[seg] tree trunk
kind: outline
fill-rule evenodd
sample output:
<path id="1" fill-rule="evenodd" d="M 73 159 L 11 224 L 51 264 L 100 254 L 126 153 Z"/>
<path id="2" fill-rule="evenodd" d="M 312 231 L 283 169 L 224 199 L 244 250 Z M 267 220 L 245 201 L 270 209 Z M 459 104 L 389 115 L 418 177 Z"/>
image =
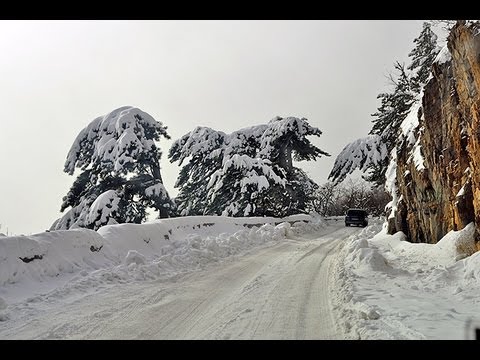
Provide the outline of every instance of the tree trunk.
<path id="1" fill-rule="evenodd" d="M 159 218 L 169 218 L 169 215 L 167 210 L 163 207 L 162 206 L 159 210 Z"/>
<path id="2" fill-rule="evenodd" d="M 155 163 L 151 165 L 152 175 L 153 176 L 155 180 L 159 180 L 163 185 L 163 181 L 161 175 L 159 163 Z M 167 209 L 164 207 L 162 206 L 158 209 L 159 213 L 159 218 L 169 218 L 169 213 Z"/>
<path id="3" fill-rule="evenodd" d="M 151 169 L 153 178 L 156 179 L 160 180 L 160 181 L 163 185 L 163 181 L 162 179 L 160 169 L 160 165 L 157 163 L 155 163 L 151 165 Z"/>

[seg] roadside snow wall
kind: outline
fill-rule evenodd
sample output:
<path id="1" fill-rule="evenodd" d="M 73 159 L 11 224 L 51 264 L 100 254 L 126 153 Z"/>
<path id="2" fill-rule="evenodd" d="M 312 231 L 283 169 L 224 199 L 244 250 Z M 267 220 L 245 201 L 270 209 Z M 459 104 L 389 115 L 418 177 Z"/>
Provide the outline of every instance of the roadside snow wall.
<path id="1" fill-rule="evenodd" d="M 122 264 L 165 260 L 169 269 L 191 269 L 195 266 L 218 260 L 270 241 L 278 241 L 290 235 L 311 231 L 324 226 L 323 220 L 313 218 L 307 215 L 295 215 L 283 219 L 262 217 L 238 218 L 211 216 L 184 217 L 159 220 L 143 224 L 124 224 L 103 226 L 97 231 L 85 229 L 51 231 L 28 236 L 0 237 L 0 286 L 27 281 L 40 281 L 67 273 L 74 273 L 84 270 L 90 271 Z"/>

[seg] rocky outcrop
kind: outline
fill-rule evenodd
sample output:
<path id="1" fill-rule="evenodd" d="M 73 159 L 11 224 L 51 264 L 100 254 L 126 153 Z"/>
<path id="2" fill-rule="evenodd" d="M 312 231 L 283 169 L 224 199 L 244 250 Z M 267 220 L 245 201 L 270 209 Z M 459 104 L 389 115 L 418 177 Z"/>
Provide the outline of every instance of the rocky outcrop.
<path id="1" fill-rule="evenodd" d="M 451 230 L 460 230 L 472 221 L 476 222 L 475 241 L 480 241 L 480 44 L 479 25 L 472 23 L 458 22 L 452 30 L 448 38 L 448 49 L 443 49 L 432 68 L 432 77 L 424 88 L 421 105 L 412 110 L 417 112 L 408 116 L 415 116 L 414 127 L 410 126 L 410 132 L 406 131 L 409 124 L 402 124 L 403 135 L 397 147 L 396 182 L 398 200 L 395 213 L 389 224 L 390 234 L 401 229 L 411 241 L 435 243 Z"/>

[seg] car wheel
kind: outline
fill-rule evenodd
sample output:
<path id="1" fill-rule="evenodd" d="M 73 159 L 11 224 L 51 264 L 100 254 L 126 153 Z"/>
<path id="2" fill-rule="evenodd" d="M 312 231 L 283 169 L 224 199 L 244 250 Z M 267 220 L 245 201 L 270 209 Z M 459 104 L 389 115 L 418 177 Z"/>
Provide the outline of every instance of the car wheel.
<path id="1" fill-rule="evenodd" d="M 345 226 L 349 227 L 350 225 L 351 224 L 345 223 Z"/>

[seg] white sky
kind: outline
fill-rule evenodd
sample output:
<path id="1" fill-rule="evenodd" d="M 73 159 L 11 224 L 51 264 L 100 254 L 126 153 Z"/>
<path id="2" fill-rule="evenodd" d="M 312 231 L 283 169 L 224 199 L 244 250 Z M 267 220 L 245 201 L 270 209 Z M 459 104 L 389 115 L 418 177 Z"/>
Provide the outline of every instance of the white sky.
<path id="1" fill-rule="evenodd" d="M 0 119 L 0 233 L 29 234 L 44 231 L 60 216 L 59 207 L 74 178 L 62 172 L 66 155 L 78 132 L 96 117 L 124 105 L 139 107 L 167 126 L 173 140 L 159 142 L 163 153 L 161 162 L 163 179 L 171 197 L 178 193 L 173 187 L 179 168 L 169 162 L 166 155 L 173 141 L 198 125 L 207 126 L 226 132 L 267 122 L 276 115 L 306 117 L 311 125 L 319 127 L 325 133 L 313 143 L 333 155 L 315 162 L 298 164 L 319 184 L 325 183 L 336 156 L 347 143 L 367 134 L 371 126 L 371 114 L 377 110 L 377 94 L 388 89 L 387 75 L 396 60 L 407 62 L 407 55 L 413 47 L 413 40 L 421 31 L 422 21 L 196 21 L 0 21 L 0 103 L 2 109 Z"/>

